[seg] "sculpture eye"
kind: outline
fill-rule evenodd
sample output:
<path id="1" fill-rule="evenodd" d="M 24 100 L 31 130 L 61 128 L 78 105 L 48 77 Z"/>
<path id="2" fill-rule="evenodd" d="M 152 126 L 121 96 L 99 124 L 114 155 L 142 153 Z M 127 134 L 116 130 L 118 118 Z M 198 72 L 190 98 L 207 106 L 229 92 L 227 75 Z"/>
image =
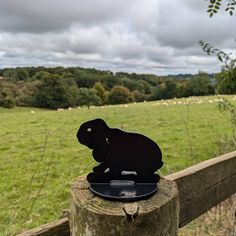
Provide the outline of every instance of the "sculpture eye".
<path id="1" fill-rule="evenodd" d="M 92 128 L 87 128 L 87 132 L 91 132 L 92 130 Z"/>
<path id="2" fill-rule="evenodd" d="M 109 141 L 107 137 L 106 139 L 106 143 L 109 144 Z"/>

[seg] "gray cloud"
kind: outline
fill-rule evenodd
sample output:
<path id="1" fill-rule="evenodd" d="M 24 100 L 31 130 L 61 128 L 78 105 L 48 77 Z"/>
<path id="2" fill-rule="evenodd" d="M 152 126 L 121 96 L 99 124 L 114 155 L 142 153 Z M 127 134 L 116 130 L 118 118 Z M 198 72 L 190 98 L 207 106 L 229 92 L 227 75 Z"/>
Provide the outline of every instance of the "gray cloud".
<path id="1" fill-rule="evenodd" d="M 107 0 L 69 0 L 65 1 L 61 0 L 20 0 L 0 0 L 0 67 L 11 66 L 43 65 L 54 66 L 59 65 L 93 67 L 100 69 L 109 69 L 115 71 L 122 71 L 153 73 L 157 74 L 182 73 L 195 73 L 199 70 L 213 71 L 220 70 L 220 65 L 215 58 L 210 58 L 202 52 L 198 44 L 199 39 L 207 41 L 218 47 L 229 51 L 236 50 L 236 44 L 234 40 L 235 34 L 231 27 L 236 24 L 236 18 L 224 14 L 220 14 L 210 20 L 206 12 L 207 5 L 206 1 L 198 2 L 194 0 L 181 0 L 177 2 L 169 0 L 161 1 L 151 0 L 147 1 L 143 0 L 115 0 L 111 1 Z"/>
<path id="2" fill-rule="evenodd" d="M 236 18 L 223 14 L 216 15 L 214 18 L 209 18 L 206 12 L 207 7 L 205 1 L 199 2 L 198 0 L 198 8 L 196 8 L 196 1 L 191 0 L 191 1 L 184 0 L 180 1 L 178 5 L 170 4 L 174 1 L 167 0 L 160 3 L 162 4 L 161 9 L 167 9 L 161 12 L 160 16 L 163 20 L 160 28 L 155 33 L 157 40 L 163 45 L 170 45 L 177 48 L 186 48 L 196 46 L 197 42 L 201 39 L 206 40 L 212 43 L 217 45 L 222 46 L 226 40 L 231 39 L 231 40 L 235 37 L 235 33 L 230 26 L 235 25 L 236 23 Z"/>
<path id="3" fill-rule="evenodd" d="M 115 0 L 111 1 L 103 0 L 95 0 L 97 1 L 89 0 L 85 1 L 81 0 L 70 0 L 66 1 L 62 0 L 19 0 L 0 0 L 0 30 L 10 32 L 34 32 L 39 33 L 44 32 L 65 30 L 75 24 L 91 25 L 92 24 L 100 24 L 104 22 L 108 22 L 113 19 L 119 19 L 121 15 L 125 15 L 129 9 L 135 2 L 135 0 L 130 0 L 128 5 L 125 0 Z"/>

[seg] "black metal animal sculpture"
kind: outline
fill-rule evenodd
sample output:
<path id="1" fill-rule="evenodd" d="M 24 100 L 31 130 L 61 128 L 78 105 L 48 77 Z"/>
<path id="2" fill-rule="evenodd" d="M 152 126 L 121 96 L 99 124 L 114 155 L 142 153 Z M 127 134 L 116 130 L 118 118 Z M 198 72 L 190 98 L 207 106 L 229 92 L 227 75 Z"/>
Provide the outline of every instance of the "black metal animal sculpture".
<path id="1" fill-rule="evenodd" d="M 77 137 L 79 142 L 93 150 L 93 156 L 96 161 L 101 163 L 99 165 L 93 168 L 93 173 L 88 174 L 87 178 L 90 183 L 96 183 L 113 180 L 132 180 L 141 183 L 158 183 L 160 176 L 154 173 L 157 170 L 163 166 L 162 158 L 162 154 L 160 149 L 156 143 L 147 137 L 137 133 L 125 132 L 119 129 L 108 127 L 104 120 L 100 119 L 96 119 L 83 123 L 80 127 L 77 133 Z"/>

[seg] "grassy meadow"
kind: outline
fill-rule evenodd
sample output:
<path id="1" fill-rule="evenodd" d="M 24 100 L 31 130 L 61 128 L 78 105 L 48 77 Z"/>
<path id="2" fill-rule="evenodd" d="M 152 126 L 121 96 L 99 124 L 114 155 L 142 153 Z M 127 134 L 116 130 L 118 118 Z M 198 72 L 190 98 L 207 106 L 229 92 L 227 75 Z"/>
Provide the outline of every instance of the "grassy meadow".
<path id="1" fill-rule="evenodd" d="M 85 174 L 95 165 L 91 152 L 88 148 L 79 144 L 76 138 L 76 133 L 81 123 L 99 117 L 105 120 L 110 127 L 118 127 L 128 131 L 139 132 L 149 137 L 158 143 L 163 153 L 164 166 L 160 171 L 161 175 L 166 175 L 213 157 L 219 154 L 218 143 L 221 138 L 231 132 L 229 117 L 217 109 L 217 103 L 223 96 L 211 96 L 185 99 L 178 99 L 131 104 L 86 108 L 75 108 L 71 110 L 56 111 L 32 108 L 0 109 L 0 217 L 0 235 L 14 235 L 27 229 L 58 219 L 62 210 L 69 207 L 69 197 L 70 185 L 77 176 Z M 233 102 L 235 96 L 224 96 Z"/>

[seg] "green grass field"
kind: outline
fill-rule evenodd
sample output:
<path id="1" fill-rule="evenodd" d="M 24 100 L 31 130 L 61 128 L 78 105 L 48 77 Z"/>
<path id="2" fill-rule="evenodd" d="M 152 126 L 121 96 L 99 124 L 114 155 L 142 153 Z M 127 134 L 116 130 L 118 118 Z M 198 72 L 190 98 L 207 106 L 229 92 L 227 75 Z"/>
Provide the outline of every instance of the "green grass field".
<path id="1" fill-rule="evenodd" d="M 31 108 L 16 108 L 11 110 L 0 108 L 0 201 L 0 235 L 13 235 L 27 229 L 58 219 L 61 211 L 69 206 L 69 197 L 70 185 L 77 176 L 85 174 L 95 165 L 91 155 L 91 151 L 77 142 L 76 135 L 77 130 L 82 122 L 99 117 L 105 119 L 110 127 L 117 127 L 144 134 L 157 142 L 161 148 L 163 153 L 164 166 L 160 171 L 161 175 L 169 174 L 206 159 L 212 158 L 218 154 L 217 142 L 231 130 L 229 119 L 226 114 L 221 113 L 217 108 L 217 100 L 221 97 L 208 97 L 185 99 L 178 99 L 132 104 L 125 106 L 118 105 L 114 106 L 95 107 L 90 109 L 84 108 L 60 111 L 54 111 Z M 226 96 L 233 101 L 234 96 Z"/>

